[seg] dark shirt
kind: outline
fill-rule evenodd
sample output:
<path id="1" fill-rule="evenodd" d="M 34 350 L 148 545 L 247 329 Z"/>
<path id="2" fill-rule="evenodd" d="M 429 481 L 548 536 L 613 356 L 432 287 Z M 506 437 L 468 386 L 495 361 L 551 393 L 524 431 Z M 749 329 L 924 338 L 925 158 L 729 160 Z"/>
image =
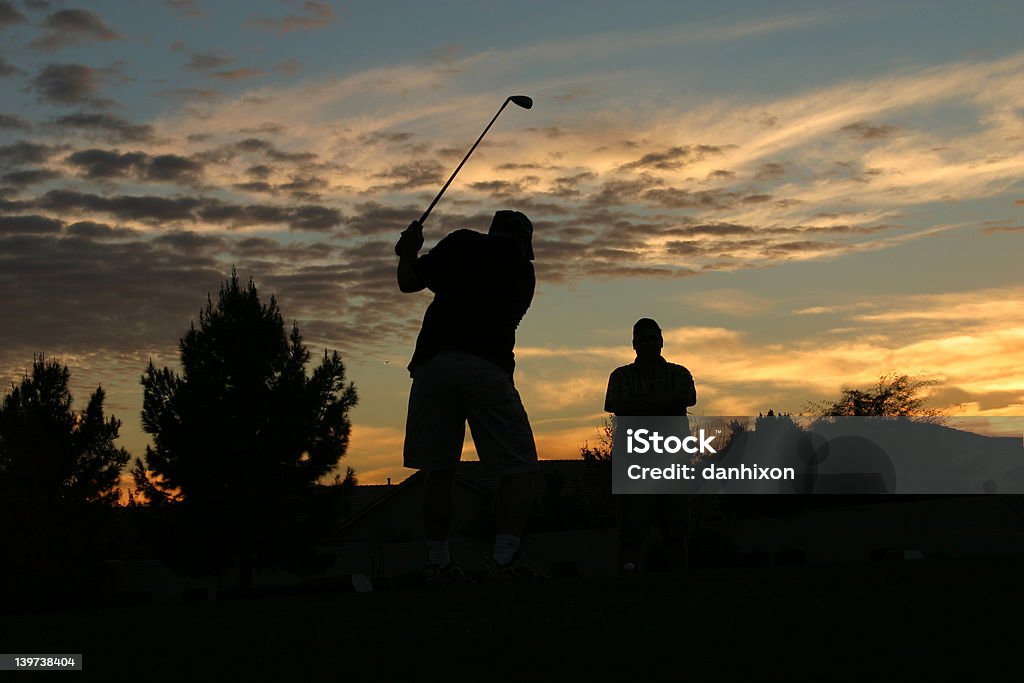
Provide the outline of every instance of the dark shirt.
<path id="1" fill-rule="evenodd" d="M 661 415 L 687 415 L 686 407 L 696 403 L 696 395 L 693 377 L 689 370 L 683 366 L 667 362 L 664 358 L 659 356 L 656 360 L 648 362 L 635 362 L 615 369 L 610 375 L 606 393 L 605 410 L 618 416 L 630 415 L 630 411 L 623 409 L 624 402 L 646 397 L 653 392 L 661 392 L 681 388 L 688 390 L 689 400 L 681 400 L 678 404 L 661 406 Z"/>
<path id="2" fill-rule="evenodd" d="M 502 368 L 511 376 L 515 365 L 514 357 L 515 331 L 531 303 L 535 286 L 535 276 L 532 264 L 514 243 L 505 238 L 482 234 L 469 230 L 459 230 L 448 235 L 426 254 L 418 258 L 414 266 L 417 276 L 435 295 L 425 313 L 413 356 L 408 367 L 411 373 L 417 365 L 444 350 L 462 351 L 487 359 Z"/>

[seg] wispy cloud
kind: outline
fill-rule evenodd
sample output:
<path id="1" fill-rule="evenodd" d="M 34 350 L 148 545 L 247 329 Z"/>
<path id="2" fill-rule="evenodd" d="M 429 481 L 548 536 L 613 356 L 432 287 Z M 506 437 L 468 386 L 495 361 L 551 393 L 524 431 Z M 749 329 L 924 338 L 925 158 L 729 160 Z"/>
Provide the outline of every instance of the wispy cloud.
<path id="1" fill-rule="evenodd" d="M 31 47 L 52 51 L 68 46 L 98 41 L 103 42 L 120 40 L 122 36 L 110 29 L 98 14 L 89 10 L 77 9 L 63 9 L 47 16 L 43 23 L 44 32 L 41 36 L 30 43 Z"/>
<path id="2" fill-rule="evenodd" d="M 0 0 L 0 27 L 22 23 L 26 21 L 24 15 L 8 0 Z"/>
<path id="3" fill-rule="evenodd" d="M 250 26 L 267 29 L 283 33 L 304 29 L 315 29 L 325 27 L 331 24 L 335 17 L 334 11 L 330 3 L 307 0 L 302 3 L 298 12 L 281 17 L 254 16 L 247 19 L 246 24 Z"/>
<path id="4" fill-rule="evenodd" d="M 102 73 L 96 69 L 78 64 L 49 64 L 42 69 L 32 81 L 33 87 L 42 100 L 58 105 L 71 106 L 86 104 L 94 106 L 106 106 L 110 102 L 96 96 L 101 86 Z"/>
<path id="5" fill-rule="evenodd" d="M 164 0 L 164 4 L 176 10 L 185 16 L 195 18 L 206 16 L 206 12 L 196 0 Z"/>
<path id="6" fill-rule="evenodd" d="M 993 62 L 957 63 L 895 76 L 829 86 L 782 99 L 712 102 L 699 106 L 665 107 L 644 121 L 615 119 L 606 112 L 586 116 L 555 137 L 535 119 L 543 110 L 508 118 L 459 176 L 458 199 L 463 207 L 482 207 L 495 203 L 542 206 L 562 229 L 587 223 L 595 243 L 623 231 L 624 219 L 642 214 L 644 238 L 619 254 L 621 273 L 664 268 L 717 270 L 800 260 L 835 258 L 844 254 L 887 248 L 934 234 L 927 229 L 907 230 L 896 211 L 961 197 L 986 197 L 1005 192 L 1021 174 L 1024 155 L 1008 153 L 1006 122 L 996 119 L 942 140 L 942 150 L 928 131 L 881 123 L 901 112 L 969 103 L 982 110 L 1016 104 L 1016 91 L 998 85 L 1016 79 L 1024 66 L 1024 57 L 1017 55 Z M 451 129 L 476 129 L 473 112 L 489 109 L 481 96 L 450 92 L 482 65 L 528 58 L 546 45 L 535 49 L 476 54 L 455 60 L 459 74 L 441 74 L 418 63 L 371 70 L 340 80 L 259 89 L 260 109 L 254 112 L 246 95 L 210 106 L 208 136 L 228 136 L 216 122 L 231 122 L 231 129 L 256 126 L 268 119 L 294 121 L 282 134 L 282 143 L 293 149 L 321 149 L 325 161 L 336 164 L 330 185 L 378 201 L 420 202 L 414 193 L 432 187 L 457 160 L 466 142 L 452 137 Z M 679 229 L 703 220 L 705 224 L 742 226 L 747 234 L 692 235 L 682 240 Z M 162 121 L 161 132 L 173 138 L 192 125 L 188 120 Z M 271 189 L 237 177 L 231 184 L 260 192 Z M 586 51 L 590 38 L 550 49 Z M 443 85 L 450 90 L 442 100 L 428 95 Z M 585 248 L 577 252 L 592 264 L 596 252 Z M 1006 98 L 995 104 L 989 91 L 993 86 Z M 415 93 L 417 108 L 401 104 Z M 805 19 L 762 29 L 800 25 Z M 598 222 L 591 220 L 598 209 L 607 212 Z M 762 125 L 766 112 L 770 112 L 771 126 Z M 450 198 L 440 213 L 453 207 Z"/>
<path id="7" fill-rule="evenodd" d="M 78 135 L 91 132 L 107 140 L 114 142 L 136 142 L 151 141 L 153 137 L 153 127 L 148 124 L 137 124 L 127 120 L 108 113 L 95 113 L 80 111 L 75 113 L 59 117 L 53 123 L 56 127 L 76 130 Z"/>
<path id="8" fill-rule="evenodd" d="M 0 78 L 23 73 L 22 70 L 9 62 L 0 54 Z"/>

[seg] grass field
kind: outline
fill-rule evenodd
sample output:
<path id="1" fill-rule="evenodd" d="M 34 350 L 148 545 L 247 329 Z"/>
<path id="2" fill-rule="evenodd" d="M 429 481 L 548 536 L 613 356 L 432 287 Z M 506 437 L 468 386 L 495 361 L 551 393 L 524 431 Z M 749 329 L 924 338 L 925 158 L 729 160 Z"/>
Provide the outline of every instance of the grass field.
<path id="1" fill-rule="evenodd" d="M 417 680 L 574 680 L 578 677 L 680 680 L 701 672 L 729 679 L 812 680 L 948 679 L 957 670 L 977 674 L 1018 670 L 1024 558 L 885 562 L 856 566 L 708 570 L 681 576 L 665 575 L 383 591 L 366 594 L 329 592 L 323 594 L 154 605 L 0 617 L 0 653 L 83 653 L 84 674 L 69 674 L 92 680 L 228 680 L 258 676 L 260 680 L 391 680 L 412 675 Z"/>

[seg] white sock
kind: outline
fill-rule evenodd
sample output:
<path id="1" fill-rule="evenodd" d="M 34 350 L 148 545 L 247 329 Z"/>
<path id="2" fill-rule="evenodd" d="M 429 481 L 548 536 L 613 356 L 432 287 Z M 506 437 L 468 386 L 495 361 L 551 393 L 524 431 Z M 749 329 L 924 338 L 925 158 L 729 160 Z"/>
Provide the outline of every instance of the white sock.
<path id="1" fill-rule="evenodd" d="M 494 559 L 497 564 L 502 565 L 509 564 L 520 547 L 520 537 L 508 534 L 498 534 L 495 536 L 494 555 Z"/>
<path id="2" fill-rule="evenodd" d="M 438 567 L 444 567 L 451 563 L 449 544 L 447 539 L 439 541 L 428 540 L 428 563 Z"/>

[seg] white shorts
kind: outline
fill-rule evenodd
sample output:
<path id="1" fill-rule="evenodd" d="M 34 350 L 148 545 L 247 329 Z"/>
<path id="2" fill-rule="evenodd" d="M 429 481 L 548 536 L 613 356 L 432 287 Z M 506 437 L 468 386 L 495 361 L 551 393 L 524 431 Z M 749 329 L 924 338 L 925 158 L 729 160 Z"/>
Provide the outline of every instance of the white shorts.
<path id="1" fill-rule="evenodd" d="M 465 352 L 443 351 L 415 367 L 409 403 L 404 450 L 404 465 L 409 468 L 427 470 L 454 470 L 461 458 L 467 420 L 480 460 L 502 475 L 538 470 L 536 446 L 526 412 L 512 380 L 504 370 L 492 362 Z"/>

